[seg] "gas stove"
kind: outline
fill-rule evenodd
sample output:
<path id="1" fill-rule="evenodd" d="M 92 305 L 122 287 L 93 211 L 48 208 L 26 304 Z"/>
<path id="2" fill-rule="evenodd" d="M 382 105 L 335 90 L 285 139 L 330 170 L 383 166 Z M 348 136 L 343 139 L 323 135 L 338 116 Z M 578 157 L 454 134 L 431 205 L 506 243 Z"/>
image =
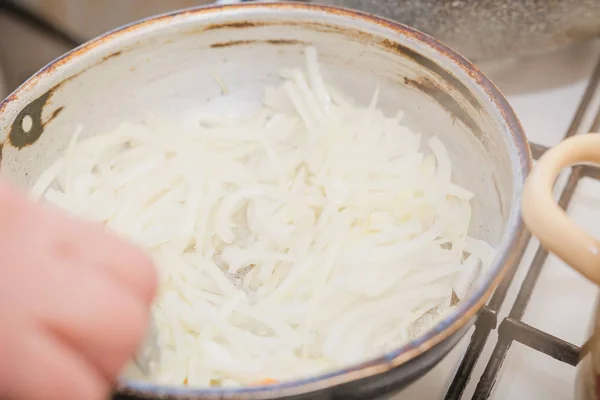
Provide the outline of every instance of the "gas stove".
<path id="1" fill-rule="evenodd" d="M 482 400 L 487 399 L 568 399 L 574 396 L 576 367 L 581 346 L 589 336 L 597 288 L 561 261 L 540 248 L 537 240 L 531 239 L 518 268 L 507 276 L 482 312 L 475 326 L 442 362 L 422 379 L 393 399 L 400 400 L 423 398 L 466 399 Z M 479 65 L 505 94 L 520 119 L 531 144 L 533 155 L 537 159 L 548 149 L 569 136 L 600 130 L 600 39 L 552 53 Z M 595 236 L 600 238 L 600 184 L 595 168 L 580 167 L 565 171 L 555 186 L 555 195 L 577 223 Z"/>
<path id="2" fill-rule="evenodd" d="M 569 399 L 574 396 L 576 367 L 581 346 L 589 335 L 597 288 L 563 263 L 540 248 L 537 240 L 531 239 L 518 267 L 509 273 L 480 314 L 476 324 L 446 358 L 425 376 L 393 399 L 398 400 L 430 399 L 463 400 Z M 551 53 L 479 65 L 505 94 L 522 123 L 536 158 L 568 136 L 600 130 L 600 39 L 576 45 Z M 84 36 L 78 37 L 66 21 L 59 21 L 30 6 L 40 1 L 27 0 L 30 7 L 24 7 L 15 2 L 0 0 L 0 72 L 0 98 L 46 63 L 76 45 Z M 555 188 L 556 197 L 574 219 L 585 229 L 600 239 L 600 170 L 590 167 L 577 167 L 564 172 Z M 105 25 L 102 30 L 114 27 Z M 1 38 L 15 38 L 8 41 Z"/>

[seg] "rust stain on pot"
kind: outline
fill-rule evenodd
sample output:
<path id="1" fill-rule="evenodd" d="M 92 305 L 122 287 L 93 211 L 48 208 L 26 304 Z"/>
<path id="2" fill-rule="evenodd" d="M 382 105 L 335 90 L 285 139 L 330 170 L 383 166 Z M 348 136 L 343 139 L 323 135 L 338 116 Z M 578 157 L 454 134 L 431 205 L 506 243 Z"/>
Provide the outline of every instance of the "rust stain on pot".
<path id="1" fill-rule="evenodd" d="M 284 21 L 253 23 L 241 21 L 224 24 L 211 25 L 203 30 L 223 28 L 249 28 L 259 26 L 294 26 L 307 28 L 319 32 L 340 34 L 351 37 L 361 42 L 376 45 L 384 48 L 409 59 L 438 76 L 460 92 L 463 97 L 476 109 L 481 109 L 482 105 L 469 89 L 458 78 L 434 61 L 411 49 L 401 44 L 388 39 L 382 39 L 371 33 L 352 28 L 335 26 L 319 22 L 305 21 Z M 435 47 L 436 41 L 420 33 L 407 28 L 402 34 L 424 41 Z M 227 42 L 216 43 L 210 46 L 215 48 L 249 44 L 260 42 L 256 40 L 238 40 Z M 442 53 L 452 59 L 464 70 L 472 73 L 474 68 L 464 65 L 464 62 L 447 50 L 439 49 Z M 287 45 L 296 44 L 307 44 L 301 41 L 280 39 L 261 41 L 272 44 L 283 44 Z M 346 15 L 347 11 L 325 10 L 340 15 Z M 388 25 L 387 21 L 381 20 L 381 25 Z"/>
<path id="2" fill-rule="evenodd" d="M 269 44 L 276 45 L 309 45 L 310 43 L 304 41 L 293 39 L 277 39 L 275 40 L 265 40 L 264 42 Z"/>
<path id="3" fill-rule="evenodd" d="M 235 41 L 231 41 L 225 42 L 214 43 L 209 46 L 212 48 L 221 48 L 234 46 L 247 45 L 252 43 L 255 41 L 247 40 L 239 40 Z"/>
<path id="4" fill-rule="evenodd" d="M 122 53 L 122 51 L 118 51 L 116 52 L 104 57 L 100 63 L 108 60 L 112 58 L 120 56 Z"/>
<path id="5" fill-rule="evenodd" d="M 64 107 L 63 105 L 55 110 L 47 121 L 43 123 L 43 125 L 44 127 L 51 122 L 63 111 Z"/>
<path id="6" fill-rule="evenodd" d="M 12 93 L 14 94 L 9 95 L 6 99 L 1 102 L 0 103 L 0 114 L 2 114 L 5 108 L 8 107 L 9 103 L 10 103 L 16 100 L 16 93 Z"/>
<path id="7" fill-rule="evenodd" d="M 499 203 L 500 212 L 502 219 L 502 220 L 506 221 L 508 219 L 507 218 L 504 212 L 504 203 L 501 188 L 500 190 L 499 184 L 496 178 L 496 177 L 495 173 L 492 179 L 496 197 L 498 200 L 500 204 Z"/>
<path id="8" fill-rule="evenodd" d="M 44 108 L 48 104 L 54 93 L 64 85 L 91 69 L 110 59 L 121 55 L 123 51 L 117 51 L 103 58 L 94 64 L 78 72 L 63 80 L 23 108 L 11 125 L 9 136 L 9 143 L 16 148 L 20 149 L 36 142 L 43 133 L 45 127 L 51 122 L 64 110 L 64 106 L 58 107 L 46 121 L 42 121 L 42 116 Z M 51 73 L 61 65 L 58 61 L 43 69 L 37 76 L 42 78 Z M 30 130 L 26 132 L 23 128 L 23 121 L 28 115 L 32 120 L 32 125 Z M 0 107 L 0 113 L 2 113 L 4 108 L 12 101 L 16 99 L 15 95 L 11 95 Z"/>
<path id="9" fill-rule="evenodd" d="M 302 41 L 294 39 L 279 39 L 275 40 L 241 40 L 224 42 L 214 43 L 209 46 L 212 48 L 222 48 L 227 47 L 247 45 L 254 44 L 260 44 L 283 45 L 308 45 L 309 43 Z"/>
<path id="10" fill-rule="evenodd" d="M 453 116 L 457 118 L 472 131 L 474 135 L 480 138 L 484 137 L 481 129 L 479 126 L 469 113 L 444 89 L 428 78 L 424 77 L 416 80 L 405 77 L 403 82 L 407 85 L 413 87 L 426 94 L 439 104 Z"/>
<path id="11" fill-rule="evenodd" d="M 11 145 L 18 149 L 19 149 L 32 144 L 40 138 L 44 129 L 44 125 L 42 122 L 42 114 L 43 108 L 51 95 L 51 91 L 49 91 L 44 94 L 24 107 L 13 122 L 10 131 L 8 138 Z M 29 118 L 31 119 L 31 126 L 26 127 L 24 121 Z"/>
<path id="12" fill-rule="evenodd" d="M 50 116 L 46 121 L 42 121 L 42 115 L 45 107 L 52 97 L 55 91 L 70 80 L 75 78 L 84 71 L 83 71 L 64 80 L 33 101 L 23 108 L 12 123 L 8 137 L 10 144 L 18 149 L 25 147 L 34 143 L 40 138 L 44 131 L 44 128 L 57 117 L 58 117 L 65 107 L 61 106 L 54 110 Z M 23 125 L 24 120 L 31 117 L 31 127 L 26 131 Z"/>
<path id="13" fill-rule="evenodd" d="M 256 22 L 244 21 L 240 21 L 238 22 L 234 22 L 210 25 L 202 29 L 202 31 L 207 31 L 221 29 L 228 29 L 232 28 L 235 29 L 239 29 L 250 28 L 259 26 L 263 26 L 266 24 Z"/>
<path id="14" fill-rule="evenodd" d="M 31 102 L 23 108 L 12 123 L 8 137 L 10 144 L 16 148 L 19 149 L 32 144 L 40 138 L 43 133 L 45 126 L 54 120 L 64 109 L 63 105 L 54 110 L 50 116 L 46 121 L 42 121 L 42 115 L 45 107 L 49 102 L 53 95 L 61 86 L 85 72 L 84 70 L 62 81 L 53 87 L 41 96 Z M 23 122 L 27 117 L 31 117 L 32 126 L 28 131 L 24 131 Z M 0 108 L 0 113 L 3 111 Z"/>
<path id="15" fill-rule="evenodd" d="M 3 144 L 4 143 L 0 143 L 0 168 L 1 166 L 2 160 Z"/>
<path id="16" fill-rule="evenodd" d="M 458 296 L 454 290 L 452 292 L 450 305 L 453 306 L 454 306 L 460 302 L 460 300 Z"/>
<path id="17" fill-rule="evenodd" d="M 435 74 L 454 87 L 468 100 L 471 105 L 477 109 L 481 109 L 482 106 L 472 93 L 459 79 L 432 60 L 399 43 L 385 39 L 381 42 L 384 47 L 400 54 L 410 59 Z"/>

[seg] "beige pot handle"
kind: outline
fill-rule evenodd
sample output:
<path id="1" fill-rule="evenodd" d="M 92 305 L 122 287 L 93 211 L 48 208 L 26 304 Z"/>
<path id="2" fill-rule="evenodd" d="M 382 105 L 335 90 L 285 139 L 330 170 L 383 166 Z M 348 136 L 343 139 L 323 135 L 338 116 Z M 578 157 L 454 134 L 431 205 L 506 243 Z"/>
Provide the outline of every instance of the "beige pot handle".
<path id="1" fill-rule="evenodd" d="M 549 150 L 540 158 L 531 174 L 527 179 L 522 200 L 522 210 L 524 222 L 533 234 L 539 238 L 541 244 L 590 280 L 600 285 L 600 243 L 585 231 L 575 224 L 558 205 L 553 196 L 553 186 L 561 170 L 572 165 L 591 162 L 600 163 L 600 134 L 577 135 L 567 139 L 555 147 Z"/>

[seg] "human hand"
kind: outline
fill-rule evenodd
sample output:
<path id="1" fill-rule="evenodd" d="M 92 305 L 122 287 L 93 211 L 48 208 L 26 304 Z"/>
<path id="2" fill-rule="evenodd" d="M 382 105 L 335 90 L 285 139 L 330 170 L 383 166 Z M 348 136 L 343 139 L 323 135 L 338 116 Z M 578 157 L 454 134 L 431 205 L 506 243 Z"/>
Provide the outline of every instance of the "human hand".
<path id="1" fill-rule="evenodd" d="M 102 227 L 72 219 L 60 211 L 35 203 L 3 181 L 0 181 L 0 398 L 13 400 L 96 400 L 105 399 L 125 363 L 133 356 L 142 340 L 149 320 L 149 311 L 157 287 L 157 275 L 152 262 L 142 251 L 106 232 Z"/>

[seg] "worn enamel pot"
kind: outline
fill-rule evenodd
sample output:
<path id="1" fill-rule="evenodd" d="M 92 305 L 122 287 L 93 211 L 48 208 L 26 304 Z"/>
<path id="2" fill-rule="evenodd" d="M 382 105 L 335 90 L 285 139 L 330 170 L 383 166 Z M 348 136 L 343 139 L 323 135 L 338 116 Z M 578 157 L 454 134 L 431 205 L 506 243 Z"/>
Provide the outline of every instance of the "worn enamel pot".
<path id="1" fill-rule="evenodd" d="M 422 375 L 443 358 L 466 332 L 506 271 L 515 266 L 527 238 L 520 217 L 520 196 L 531 162 L 529 148 L 517 118 L 498 89 L 467 60 L 430 37 L 402 25 L 358 12 L 323 6 L 300 4 L 250 4 L 192 9 L 152 18 L 118 29 L 81 46 L 45 67 L 0 104 L 0 137 L 2 141 L 1 172 L 25 188 L 65 149 L 76 126 L 82 123 L 90 135 L 113 128 L 123 120 L 138 120 L 149 112 L 170 117 L 184 117 L 211 99 L 221 95 L 221 88 L 212 77 L 216 71 L 226 83 L 232 96 L 252 102 L 260 100 L 265 84 L 277 82 L 280 68 L 302 65 L 304 44 L 312 44 L 317 47 L 325 77 L 356 99 L 367 103 L 376 84 L 380 84 L 380 106 L 389 113 L 402 107 L 406 112 L 406 124 L 427 136 L 435 133 L 444 139 L 453 162 L 454 180 L 474 192 L 471 235 L 491 242 L 499 252 L 489 269 L 480 272 L 464 300 L 437 324 L 405 345 L 379 357 L 321 375 L 273 385 L 232 389 L 216 388 L 206 389 L 162 387 L 151 383 L 123 380 L 118 389 L 121 397 L 197 399 L 341 399 L 374 398 L 398 391 Z"/>
<path id="2" fill-rule="evenodd" d="M 571 137 L 545 153 L 528 179 L 523 197 L 523 213 L 524 219 L 531 232 L 540 239 L 541 245 L 551 251 L 591 281 L 600 285 L 600 242 L 577 225 L 556 202 L 552 193 L 553 185 L 559 174 L 565 168 L 579 164 L 600 163 L 600 133 Z M 600 308 L 596 308 L 596 314 L 593 320 L 591 337 L 582 348 L 577 380 L 576 395 L 577 400 L 600 400 Z"/>

